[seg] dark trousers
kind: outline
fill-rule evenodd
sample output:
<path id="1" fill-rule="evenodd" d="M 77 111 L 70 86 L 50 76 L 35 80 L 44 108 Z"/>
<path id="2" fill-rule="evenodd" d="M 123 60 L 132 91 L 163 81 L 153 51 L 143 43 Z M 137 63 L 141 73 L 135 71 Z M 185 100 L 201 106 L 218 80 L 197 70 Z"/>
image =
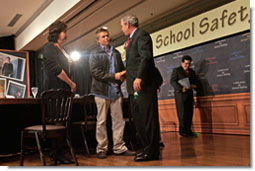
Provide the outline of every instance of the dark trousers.
<path id="1" fill-rule="evenodd" d="M 188 90 L 186 93 L 176 92 L 175 95 L 176 107 L 178 116 L 180 133 L 189 133 L 191 132 L 191 128 L 193 115 L 193 106 L 194 102 L 193 98 L 193 94 L 192 90 Z"/>
<path id="2" fill-rule="evenodd" d="M 129 98 L 131 106 L 131 110 L 133 114 L 133 117 L 138 136 L 141 143 L 143 147 L 144 152 L 149 155 L 156 156 L 158 156 L 160 152 L 159 150 L 160 130 L 158 114 L 158 105 L 157 94 L 156 89 L 152 87 L 147 87 L 149 88 L 144 88 L 143 91 L 139 92 L 137 97 L 132 96 L 134 95 L 129 95 Z"/>

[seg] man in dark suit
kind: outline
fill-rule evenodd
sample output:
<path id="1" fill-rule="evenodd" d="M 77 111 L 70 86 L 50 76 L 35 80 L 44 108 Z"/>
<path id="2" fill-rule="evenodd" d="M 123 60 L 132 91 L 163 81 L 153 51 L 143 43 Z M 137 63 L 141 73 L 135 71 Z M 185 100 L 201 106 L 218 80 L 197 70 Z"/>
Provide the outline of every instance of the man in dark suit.
<path id="1" fill-rule="evenodd" d="M 126 52 L 126 69 L 127 89 L 131 106 L 131 110 L 133 114 L 134 121 L 138 136 L 143 148 L 142 152 L 136 154 L 135 161 L 142 161 L 155 160 L 159 158 L 160 152 L 159 144 L 160 136 L 158 113 L 157 89 L 159 85 L 156 80 L 161 79 L 158 76 L 155 66 L 153 58 L 152 41 L 150 35 L 146 32 L 138 28 L 138 18 L 133 15 L 129 15 L 121 18 L 121 24 L 122 32 L 127 36 L 129 36 L 128 41 Z"/>
<path id="2" fill-rule="evenodd" d="M 191 89 L 195 89 L 197 86 L 197 78 L 194 70 L 193 70 L 189 68 L 191 63 L 192 59 L 190 56 L 186 55 L 187 56 L 183 56 L 181 66 L 174 68 L 172 73 L 170 82 L 173 87 L 174 87 L 175 91 L 175 95 L 176 107 L 178 116 L 179 124 L 179 134 L 186 137 L 189 136 L 193 136 L 193 133 L 191 129 L 193 113 L 193 106 L 194 102 L 193 95 L 193 90 Z M 186 86 L 183 85 L 185 84 L 181 84 L 179 80 L 186 79 L 184 78 L 188 78 L 190 85 L 190 87 Z"/>
<path id="3" fill-rule="evenodd" d="M 13 65 L 10 61 L 10 57 L 6 57 L 7 62 L 5 63 L 4 64 L 2 69 L 2 73 L 4 76 L 13 77 Z"/>

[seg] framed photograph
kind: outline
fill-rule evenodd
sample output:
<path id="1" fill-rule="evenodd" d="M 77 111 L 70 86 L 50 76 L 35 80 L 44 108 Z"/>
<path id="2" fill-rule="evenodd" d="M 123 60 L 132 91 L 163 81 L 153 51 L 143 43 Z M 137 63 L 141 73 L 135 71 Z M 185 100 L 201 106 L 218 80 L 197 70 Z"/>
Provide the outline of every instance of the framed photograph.
<path id="1" fill-rule="evenodd" d="M 7 77 L 11 79 L 19 81 L 23 81 L 24 77 L 24 73 L 25 69 L 26 59 L 14 55 L 8 54 L 7 54 L 0 52 L 0 75 L 3 77 Z"/>
<path id="2" fill-rule="evenodd" d="M 6 97 L 9 98 L 7 97 L 12 98 L 24 98 L 26 89 L 26 85 L 18 83 L 13 81 L 10 81 L 8 82 Z"/>
<path id="3" fill-rule="evenodd" d="M 24 92 L 24 97 L 29 97 L 30 95 L 30 82 L 29 63 L 29 53 L 25 51 L 8 50 L 0 49 L 0 78 L 6 79 L 6 85 L 9 85 L 9 81 L 13 81 L 12 83 L 14 82 L 21 85 L 25 85 L 26 88 Z M 5 95 L 8 96 L 8 90 L 6 87 L 6 91 Z"/>
<path id="4" fill-rule="evenodd" d="M 0 78 L 0 98 L 4 98 L 6 94 L 6 79 L 2 78 Z"/>

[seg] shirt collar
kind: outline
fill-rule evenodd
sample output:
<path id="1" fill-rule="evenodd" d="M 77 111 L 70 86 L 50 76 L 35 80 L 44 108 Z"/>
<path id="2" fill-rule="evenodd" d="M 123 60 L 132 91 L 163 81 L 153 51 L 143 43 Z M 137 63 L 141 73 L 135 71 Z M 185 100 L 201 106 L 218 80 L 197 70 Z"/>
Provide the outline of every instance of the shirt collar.
<path id="1" fill-rule="evenodd" d="M 109 45 L 110 53 L 111 55 L 113 51 L 113 46 Z M 107 53 L 107 51 L 105 47 L 100 44 L 100 46 L 102 49 L 103 50 Z"/>
<path id="2" fill-rule="evenodd" d="M 135 28 L 130 35 L 129 38 L 133 38 L 132 37 L 137 29 L 138 28 Z"/>
<path id="3" fill-rule="evenodd" d="M 106 51 L 106 48 L 100 44 L 99 44 L 102 49 Z M 109 45 L 109 46 L 110 51 L 113 47 L 114 46 Z"/>
<path id="4" fill-rule="evenodd" d="M 182 67 L 184 71 L 186 71 L 183 66 L 180 67 Z M 189 69 L 188 67 L 187 72 Z"/>

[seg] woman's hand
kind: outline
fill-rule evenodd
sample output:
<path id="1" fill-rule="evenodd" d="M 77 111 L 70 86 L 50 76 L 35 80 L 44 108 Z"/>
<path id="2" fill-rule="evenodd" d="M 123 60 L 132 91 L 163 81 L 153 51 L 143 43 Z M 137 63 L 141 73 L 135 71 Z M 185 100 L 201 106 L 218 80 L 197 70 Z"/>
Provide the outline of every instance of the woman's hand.
<path id="1" fill-rule="evenodd" d="M 71 89 L 71 92 L 76 92 L 77 87 L 76 84 L 77 83 L 71 82 L 71 84 L 69 85 Z"/>

